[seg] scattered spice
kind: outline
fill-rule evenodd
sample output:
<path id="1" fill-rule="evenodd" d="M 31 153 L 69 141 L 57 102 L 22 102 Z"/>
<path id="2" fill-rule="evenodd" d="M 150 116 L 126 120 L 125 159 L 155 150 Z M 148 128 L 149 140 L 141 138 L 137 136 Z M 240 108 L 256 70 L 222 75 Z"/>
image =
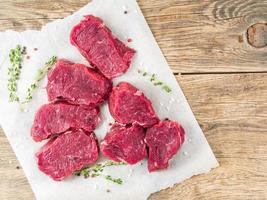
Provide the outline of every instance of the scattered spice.
<path id="1" fill-rule="evenodd" d="M 23 46 L 21 54 L 26 55 L 27 53 L 27 48 L 24 46 Z"/>
<path id="2" fill-rule="evenodd" d="M 39 85 L 40 82 L 51 68 L 52 68 L 55 63 L 57 59 L 57 57 L 56 56 L 52 56 L 45 64 L 45 66 L 41 69 L 39 69 L 37 74 L 34 80 L 34 81 L 27 90 L 27 94 L 26 99 L 21 103 L 24 104 L 29 103 L 32 99 L 33 98 L 33 94 L 35 90 Z"/>
<path id="3" fill-rule="evenodd" d="M 39 48 L 34 48 L 34 51 L 37 51 L 38 49 Z"/>
<path id="4" fill-rule="evenodd" d="M 145 71 L 138 69 L 137 72 L 143 76 L 146 77 L 148 77 L 151 82 L 156 86 L 160 86 L 162 90 L 163 90 L 168 93 L 170 93 L 172 90 L 169 86 L 162 81 L 158 80 L 156 76 L 156 74 L 152 73 L 154 74 L 151 74 Z"/>
<path id="5" fill-rule="evenodd" d="M 128 10 L 127 12 L 125 9 L 124 14 L 128 14 Z"/>
<path id="6" fill-rule="evenodd" d="M 30 59 L 30 58 L 29 54 L 26 58 L 26 59 Z"/>
<path id="7" fill-rule="evenodd" d="M 112 123 L 109 123 L 109 126 L 112 126 Z"/>
<path id="8" fill-rule="evenodd" d="M 132 38 L 128 38 L 127 41 L 128 43 L 129 41 L 129 43 L 133 41 Z"/>
<path id="9" fill-rule="evenodd" d="M 165 118 L 166 121 L 169 121 L 169 118 Z"/>
<path id="10" fill-rule="evenodd" d="M 113 178 L 112 176 L 108 175 L 103 175 L 102 173 L 105 167 L 116 166 L 122 165 L 126 165 L 126 163 L 121 162 L 117 162 L 109 161 L 105 163 L 100 163 L 90 167 L 86 167 L 81 170 L 74 173 L 74 175 L 79 176 L 83 175 L 85 179 L 91 177 L 92 178 L 100 176 L 104 176 L 105 179 L 121 185 L 123 183 L 122 179 L 118 178 Z"/>
<path id="11" fill-rule="evenodd" d="M 8 68 L 8 75 L 9 77 L 7 86 L 9 93 L 9 102 L 19 102 L 19 98 L 17 94 L 17 81 L 19 80 L 21 72 L 22 64 L 21 66 L 22 60 L 22 49 L 20 45 L 17 45 L 15 49 L 11 49 L 9 55 L 9 59 L 12 67 Z"/>
<path id="12" fill-rule="evenodd" d="M 18 166 L 16 166 L 16 169 L 20 169 L 20 167 Z"/>
<path id="13" fill-rule="evenodd" d="M 108 193 L 112 192 L 108 189 L 105 191 Z"/>

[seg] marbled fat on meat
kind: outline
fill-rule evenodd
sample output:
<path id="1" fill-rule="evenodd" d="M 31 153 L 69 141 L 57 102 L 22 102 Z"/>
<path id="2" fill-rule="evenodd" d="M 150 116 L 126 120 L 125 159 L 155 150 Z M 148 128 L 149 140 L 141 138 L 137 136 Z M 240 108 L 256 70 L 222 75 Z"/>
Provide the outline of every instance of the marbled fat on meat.
<path id="1" fill-rule="evenodd" d="M 131 61 L 135 53 L 135 51 L 127 46 L 118 39 L 113 36 L 111 31 L 106 27 L 101 19 L 92 15 L 88 15 L 77 25 L 73 28 L 71 32 L 70 39 L 72 45 L 76 46 L 83 56 L 88 60 L 90 64 L 97 68 L 100 72 L 110 79 L 118 76 L 124 73 L 130 67 Z"/>
<path id="2" fill-rule="evenodd" d="M 146 145 L 144 141 L 145 133 L 144 128 L 138 125 L 126 126 L 125 126 L 118 124 L 114 124 L 109 131 L 102 142 L 100 148 L 105 157 L 107 157 L 112 160 L 118 162 L 126 162 L 129 164 L 134 164 L 144 159 L 147 155 L 146 149 Z"/>
<path id="3" fill-rule="evenodd" d="M 130 124 L 135 123 L 140 125 L 144 127 L 150 127 L 155 124 L 159 122 L 159 119 L 156 114 L 149 99 L 147 99 L 143 93 L 139 90 L 129 83 L 125 82 L 120 82 L 117 86 L 113 88 L 112 92 L 109 98 L 109 108 L 110 112 L 114 119 L 120 123 L 125 124 Z"/>
<path id="4" fill-rule="evenodd" d="M 102 75 L 94 70 L 82 64 L 75 64 L 69 61 L 65 60 L 58 60 L 54 68 L 49 72 L 48 76 L 47 93 L 49 101 L 65 100 L 66 101 L 73 104 L 82 104 L 94 106 L 98 105 L 105 101 L 108 97 L 111 91 L 112 87 L 111 81 L 106 78 Z"/>
<path id="5" fill-rule="evenodd" d="M 92 132 L 100 122 L 100 111 L 98 107 L 93 108 L 89 106 L 83 105 L 74 105 L 62 102 L 52 103 L 46 104 L 39 108 L 35 116 L 34 123 L 31 130 L 31 134 L 33 139 L 38 142 L 48 138 L 53 137 L 70 129 L 71 128 L 75 128 L 77 129 L 82 128 L 87 131 Z"/>
<path id="6" fill-rule="evenodd" d="M 74 130 L 66 132 L 55 139 L 50 140 L 47 144 L 42 147 L 36 155 L 39 169 L 46 174 L 56 181 L 60 181 L 65 178 L 71 175 L 76 171 L 81 169 L 91 164 L 94 164 L 97 160 L 99 155 L 99 151 L 97 141 L 94 134 L 86 132 L 81 129 L 79 130 Z"/>
<path id="7" fill-rule="evenodd" d="M 150 128 L 148 128 L 145 139 L 146 144 L 147 144 L 149 151 L 148 165 L 148 169 L 150 172 L 158 170 L 167 168 L 169 165 L 169 161 L 177 152 L 180 148 L 184 141 L 184 134 L 185 134 L 184 130 L 181 125 L 176 122 L 165 120 L 167 121 L 162 121 Z"/>

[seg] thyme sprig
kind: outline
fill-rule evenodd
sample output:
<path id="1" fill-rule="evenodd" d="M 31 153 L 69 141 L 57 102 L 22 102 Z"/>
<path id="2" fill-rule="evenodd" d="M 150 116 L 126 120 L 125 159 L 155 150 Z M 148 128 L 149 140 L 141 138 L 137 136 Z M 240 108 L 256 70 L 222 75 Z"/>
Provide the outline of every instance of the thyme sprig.
<path id="1" fill-rule="evenodd" d="M 123 180 L 120 178 L 114 178 L 109 175 L 107 175 L 106 174 L 105 179 L 113 182 L 117 184 L 122 185 L 123 184 Z"/>
<path id="2" fill-rule="evenodd" d="M 21 102 L 19 96 L 17 95 L 18 85 L 18 81 L 20 77 L 22 67 L 23 55 L 24 54 L 26 54 L 26 47 L 21 48 L 21 45 L 17 45 L 15 48 L 10 50 L 9 54 L 9 58 L 11 65 L 12 66 L 8 68 L 8 75 L 9 77 L 7 86 L 9 93 L 9 102 L 17 102 L 23 105 L 30 102 L 32 100 L 34 91 L 36 90 L 39 85 L 40 82 L 51 68 L 52 68 L 55 63 L 57 59 L 57 57 L 56 56 L 52 56 L 45 64 L 43 68 L 39 69 L 36 76 L 35 77 L 34 81 L 27 90 L 27 94 L 24 101 Z"/>
<path id="3" fill-rule="evenodd" d="M 165 83 L 164 82 L 157 79 L 156 74 L 152 73 L 154 74 L 151 74 L 143 70 L 139 69 L 138 70 L 137 72 L 141 75 L 145 77 L 148 77 L 150 81 L 151 82 L 156 86 L 160 86 L 162 90 L 163 90 L 168 93 L 170 93 L 172 90 L 170 86 L 169 86 Z"/>
<path id="4" fill-rule="evenodd" d="M 33 94 L 35 90 L 39 85 L 41 80 L 44 78 L 47 73 L 53 66 L 56 62 L 57 61 L 57 57 L 56 56 L 52 56 L 45 64 L 43 68 L 39 69 L 33 83 L 30 86 L 27 90 L 27 94 L 25 100 L 21 103 L 24 104 L 29 103 L 32 99 L 33 98 Z"/>
<path id="5" fill-rule="evenodd" d="M 18 86 L 17 87 L 17 82 L 19 79 L 21 72 L 22 64 L 21 66 L 22 60 L 22 49 L 20 45 L 17 45 L 15 49 L 11 49 L 9 55 L 9 59 L 12 67 L 8 68 L 8 75 L 9 77 L 7 86 L 9 93 L 9 102 L 19 102 L 19 98 L 17 94 L 17 90 Z"/>
<path id="6" fill-rule="evenodd" d="M 93 178 L 94 177 L 103 176 L 106 180 L 111 181 L 115 183 L 120 185 L 123 184 L 123 180 L 120 178 L 115 178 L 109 175 L 105 175 L 102 173 L 105 167 L 116 166 L 122 165 L 126 165 L 126 163 L 120 162 L 118 162 L 108 161 L 104 163 L 100 163 L 93 166 L 83 168 L 82 170 L 76 172 L 74 175 L 79 176 L 83 175 L 85 179 L 86 178 L 90 178 L 89 177 Z"/>

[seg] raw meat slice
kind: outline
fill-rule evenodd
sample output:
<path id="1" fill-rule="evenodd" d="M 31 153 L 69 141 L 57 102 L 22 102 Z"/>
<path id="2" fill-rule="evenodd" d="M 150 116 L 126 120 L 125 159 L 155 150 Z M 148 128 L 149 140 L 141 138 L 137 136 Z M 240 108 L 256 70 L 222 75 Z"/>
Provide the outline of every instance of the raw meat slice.
<path id="1" fill-rule="evenodd" d="M 36 155 L 39 169 L 53 179 L 59 181 L 71 175 L 76 171 L 81 169 L 86 166 L 95 163 L 98 158 L 99 154 L 98 144 L 94 134 L 86 132 L 81 129 L 79 130 L 75 130 L 69 131 L 61 135 L 55 139 L 50 140 L 47 144 L 42 147 Z"/>
<path id="2" fill-rule="evenodd" d="M 77 25 L 72 29 L 70 37 L 71 44 L 77 47 L 83 56 L 94 66 L 102 73 L 108 78 L 113 78 L 118 76 L 124 73 L 130 67 L 131 61 L 136 51 L 128 47 L 119 40 L 113 36 L 111 31 L 106 27 L 101 19 L 92 15 L 88 15 Z"/>
<path id="3" fill-rule="evenodd" d="M 142 92 L 133 86 L 129 83 L 125 82 L 120 82 L 117 86 L 113 88 L 112 92 L 109 98 L 109 109 L 111 114 L 116 121 L 123 124 L 129 124 L 136 123 L 144 127 L 149 127 L 159 122 L 159 118 L 157 117 L 150 101 L 146 98 Z"/>
<path id="4" fill-rule="evenodd" d="M 59 60 L 56 64 L 54 69 L 49 72 L 48 77 L 47 92 L 49 101 L 55 101 L 59 99 L 68 101 L 70 103 L 75 104 L 98 105 L 108 98 L 112 88 L 112 82 L 106 78 L 92 69 L 84 65 L 80 64 L 75 64 L 71 62 L 64 60 Z"/>
<path id="5" fill-rule="evenodd" d="M 171 158 L 175 155 L 183 143 L 184 141 L 184 134 L 185 134 L 184 130 L 181 125 L 176 122 L 168 121 L 162 121 L 147 130 L 146 134 L 145 141 L 149 149 L 148 168 L 150 172 L 158 170 L 167 168 L 169 164 L 168 163 Z"/>
<path id="6" fill-rule="evenodd" d="M 144 159 L 147 155 L 146 149 L 146 145 L 144 141 L 145 133 L 144 129 L 141 126 L 137 125 L 129 126 L 125 126 L 118 124 L 114 124 L 111 128 L 111 129 L 107 134 L 104 139 L 101 143 L 101 150 L 104 155 L 105 156 L 114 161 L 119 162 L 121 161 L 126 162 L 129 164 L 134 164 Z"/>
<path id="7" fill-rule="evenodd" d="M 79 106 L 61 102 L 58 103 L 52 103 L 43 105 L 36 113 L 34 123 L 31 130 L 31 134 L 34 140 L 38 142 L 51 137 L 55 136 L 68 130 L 71 128 L 77 128 L 77 129 L 81 128 L 89 132 L 92 132 L 100 122 L 100 111 L 98 107 L 93 108 L 89 106 L 83 105 Z"/>

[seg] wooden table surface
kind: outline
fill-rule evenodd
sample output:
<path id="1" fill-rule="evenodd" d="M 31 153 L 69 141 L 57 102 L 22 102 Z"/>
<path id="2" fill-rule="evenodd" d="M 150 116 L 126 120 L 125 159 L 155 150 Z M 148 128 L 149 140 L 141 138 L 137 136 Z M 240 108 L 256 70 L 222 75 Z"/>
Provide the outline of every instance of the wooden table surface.
<path id="1" fill-rule="evenodd" d="M 208 173 L 196 176 L 172 188 L 151 195 L 150 200 L 176 200 L 180 199 L 191 200 L 223 200 L 227 199 L 236 200 L 267 200 L 267 46 L 267 0 L 138 0 L 139 4 L 158 42 L 186 96 L 198 121 L 202 128 L 221 166 Z M 0 0 L 0 32 L 9 29 L 20 30 L 31 29 L 38 29 L 47 22 L 67 16 L 86 4 L 88 0 Z M 29 185 L 4 134 L 0 130 L 0 200 L 32 200 L 34 197 Z"/>

